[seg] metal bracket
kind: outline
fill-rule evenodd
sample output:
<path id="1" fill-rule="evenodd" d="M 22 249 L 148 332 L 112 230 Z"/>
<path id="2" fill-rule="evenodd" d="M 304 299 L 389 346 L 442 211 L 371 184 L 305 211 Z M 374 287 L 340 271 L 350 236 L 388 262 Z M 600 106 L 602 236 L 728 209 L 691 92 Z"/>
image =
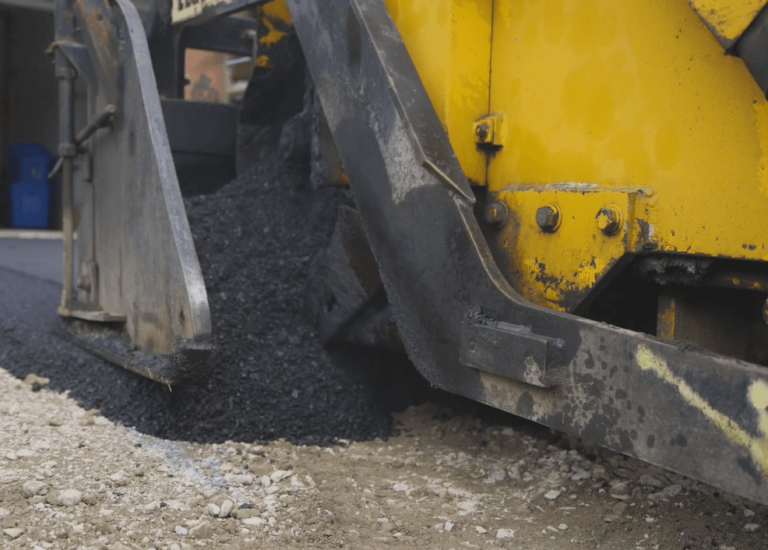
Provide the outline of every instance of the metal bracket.
<path id="1" fill-rule="evenodd" d="M 548 345 L 561 350 L 564 346 L 564 340 L 537 335 L 528 327 L 501 322 L 489 325 L 466 323 L 461 330 L 460 362 L 466 366 L 536 386 L 546 388 L 554 385 L 551 374 L 548 370 Z"/>
<path id="2" fill-rule="evenodd" d="M 52 54 L 53 49 L 58 48 L 74 67 L 80 77 L 82 77 L 89 87 L 95 87 L 98 83 L 97 75 L 91 58 L 85 45 L 65 40 L 57 40 L 51 44 L 47 51 Z"/>
<path id="3" fill-rule="evenodd" d="M 499 115 L 491 115 L 477 120 L 473 125 L 473 133 L 475 137 L 475 142 L 477 146 L 487 149 L 497 149 L 503 146 L 501 128 L 502 130 L 503 117 Z"/>

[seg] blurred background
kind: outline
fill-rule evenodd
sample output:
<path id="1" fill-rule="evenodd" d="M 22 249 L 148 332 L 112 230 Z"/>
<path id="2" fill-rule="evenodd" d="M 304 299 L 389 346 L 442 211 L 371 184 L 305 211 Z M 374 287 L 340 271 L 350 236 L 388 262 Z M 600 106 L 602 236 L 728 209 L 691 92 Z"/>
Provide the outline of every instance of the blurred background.
<path id="1" fill-rule="evenodd" d="M 57 177 L 51 179 L 47 177 L 57 158 L 58 128 L 57 84 L 52 58 L 46 52 L 54 37 L 53 13 L 56 0 L 0 0 L 0 231 L 17 230 L 54 231 L 60 229 L 60 183 Z M 185 58 L 186 85 L 183 99 L 191 101 L 236 104 L 242 99 L 255 62 L 251 56 L 242 56 L 188 49 Z M 143 5 L 147 0 L 133 0 L 140 13 L 144 16 Z M 83 83 L 78 80 L 79 94 L 85 94 Z M 252 13 L 242 12 L 237 16 L 250 18 Z M 185 171 L 179 170 L 181 180 Z"/>

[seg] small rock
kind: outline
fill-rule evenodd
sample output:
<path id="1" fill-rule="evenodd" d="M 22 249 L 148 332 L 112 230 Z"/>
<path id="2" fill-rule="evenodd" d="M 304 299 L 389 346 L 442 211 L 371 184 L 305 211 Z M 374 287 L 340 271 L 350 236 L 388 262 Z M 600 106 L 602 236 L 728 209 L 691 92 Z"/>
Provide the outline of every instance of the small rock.
<path id="1" fill-rule="evenodd" d="M 266 475 L 262 475 L 260 479 L 261 484 L 263 488 L 267 488 L 270 487 L 271 483 L 272 483 L 270 477 Z"/>
<path id="2" fill-rule="evenodd" d="M 674 497 L 678 496 L 682 490 L 681 485 L 675 484 L 667 487 L 660 492 L 654 493 L 648 496 L 648 499 L 652 501 L 657 502 L 661 500 L 667 500 Z"/>
<path id="3" fill-rule="evenodd" d="M 756 532 L 759 528 L 760 530 L 760 526 L 759 524 L 751 523 L 747 523 L 743 528 L 744 531 L 750 533 Z"/>
<path id="4" fill-rule="evenodd" d="M 749 509 L 747 509 L 745 508 L 743 512 L 744 517 L 747 518 L 753 517 L 755 514 L 755 512 Z M 0 516 L 2 515 L 0 511 Z"/>
<path id="5" fill-rule="evenodd" d="M 487 530 L 484 528 L 480 526 L 476 526 L 475 528 L 477 533 L 482 535 L 483 534 L 487 533 Z"/>
<path id="6" fill-rule="evenodd" d="M 229 516 L 232 511 L 234 507 L 234 502 L 230 500 L 226 500 L 221 504 L 220 511 L 217 517 L 224 518 Z"/>
<path id="7" fill-rule="evenodd" d="M 18 457 L 15 453 L 11 452 L 8 452 L 5 456 L 6 459 L 9 460 L 14 461 L 18 459 Z"/>
<path id="8" fill-rule="evenodd" d="M 233 511 L 230 515 L 237 518 L 237 519 L 244 520 L 248 518 L 256 517 L 260 516 L 260 512 L 255 509 L 238 509 Z"/>
<path id="9" fill-rule="evenodd" d="M 117 473 L 110 476 L 109 475 L 110 479 L 116 487 L 123 487 L 127 485 L 128 481 L 122 474 L 118 473 Z"/>
<path id="10" fill-rule="evenodd" d="M 176 526 L 175 529 L 175 533 L 179 536 L 187 536 L 189 531 L 185 528 L 180 526 Z"/>
<path id="11" fill-rule="evenodd" d="M 454 525 L 455 524 L 450 521 L 446 521 L 444 525 L 444 531 L 449 532 L 453 529 Z"/>
<path id="12" fill-rule="evenodd" d="M 514 538 L 515 531 L 512 529 L 498 529 L 497 531 L 496 538 L 499 539 L 509 539 Z"/>
<path id="13" fill-rule="evenodd" d="M 384 532 L 390 532 L 394 530 L 395 529 L 395 525 L 391 523 L 387 522 L 388 523 L 383 523 L 379 524 L 379 529 Z M 269 520 L 269 524 L 272 525 L 273 523 L 274 518 L 270 516 Z"/>
<path id="14" fill-rule="evenodd" d="M 626 500 L 629 496 L 629 486 L 627 482 L 621 482 L 614 485 L 610 488 L 609 493 L 611 497 L 616 498 L 620 500 Z"/>
<path id="15" fill-rule="evenodd" d="M 642 474 L 638 480 L 638 482 L 641 486 L 645 486 L 657 488 L 663 488 L 664 484 L 659 480 L 647 474 Z"/>
<path id="16" fill-rule="evenodd" d="M 98 500 L 95 494 L 91 493 L 84 493 L 82 496 L 82 502 L 87 505 L 89 506 L 93 506 L 97 504 Z"/>
<path id="17" fill-rule="evenodd" d="M 566 531 L 568 529 L 568 525 L 563 523 L 562 523 L 558 525 L 558 529 L 562 531 Z"/>
<path id="18" fill-rule="evenodd" d="M 62 506 L 74 506 L 80 503 L 82 499 L 82 492 L 75 490 L 70 489 L 66 490 L 59 490 L 49 491 L 46 495 L 46 502 L 51 505 Z"/>
<path id="19" fill-rule="evenodd" d="M 50 384 L 50 378 L 38 376 L 32 373 L 30 373 L 24 378 L 23 383 L 29 386 L 33 386 L 36 382 L 39 386 L 44 386 Z"/>
<path id="20" fill-rule="evenodd" d="M 472 512 L 476 510 L 479 504 L 479 502 L 475 500 L 469 500 L 465 501 L 461 501 L 456 504 L 457 507 L 467 513 Z"/>
<path id="21" fill-rule="evenodd" d="M 211 516 L 214 517 L 218 517 L 220 513 L 221 512 L 220 507 L 213 503 L 209 503 L 206 508 L 207 513 Z"/>
<path id="22" fill-rule="evenodd" d="M 226 483 L 230 484 L 234 484 L 251 485 L 253 482 L 253 475 L 238 475 L 229 473 L 224 476 Z"/>
<path id="23" fill-rule="evenodd" d="M 403 483 L 394 483 L 391 488 L 395 491 L 405 492 L 407 496 L 408 495 L 409 495 L 412 489 L 410 485 Z"/>
<path id="24" fill-rule="evenodd" d="M 48 419 L 48 423 L 49 425 L 54 427 L 58 427 L 62 426 L 64 422 L 63 421 L 60 417 L 56 416 L 55 416 Z"/>
<path id="25" fill-rule="evenodd" d="M 617 516 L 622 516 L 625 512 L 627 508 L 627 504 L 623 502 L 620 502 L 615 504 L 612 508 L 612 512 Z"/>
<path id="26" fill-rule="evenodd" d="M 591 478 L 592 474 L 588 471 L 578 467 L 573 467 L 573 471 L 570 476 L 569 476 L 571 480 L 576 481 L 583 481 Z"/>
<path id="27" fill-rule="evenodd" d="M 283 470 L 278 470 L 274 472 L 269 476 L 272 482 L 277 483 L 290 476 L 291 472 Z"/>
<path id="28" fill-rule="evenodd" d="M 207 522 L 203 522 L 189 530 L 189 535 L 197 539 L 208 539 L 213 535 L 213 531 L 211 526 Z"/>
<path id="29" fill-rule="evenodd" d="M 544 498 L 548 500 L 553 500 L 557 499 L 560 495 L 561 491 L 553 489 L 544 494 Z"/>
<path id="30" fill-rule="evenodd" d="M 492 465 L 490 473 L 484 481 L 488 484 L 494 484 L 502 481 L 506 478 L 507 474 L 506 470 L 499 464 L 497 463 Z"/>
<path id="31" fill-rule="evenodd" d="M 22 489 L 24 496 L 28 498 L 38 495 L 43 496 L 47 495 L 48 489 L 48 485 L 42 482 L 34 480 L 29 480 L 23 484 Z"/>
<path id="32" fill-rule="evenodd" d="M 59 492 L 59 501 L 60 505 L 67 506 L 74 506 L 80 503 L 82 499 L 82 492 L 72 489 L 68 489 Z"/>
<path id="33" fill-rule="evenodd" d="M 10 515 L 10 510 L 4 508 L 0 508 L 0 519 L 2 519 Z"/>
<path id="34" fill-rule="evenodd" d="M 112 544 L 107 545 L 106 548 L 108 550 L 131 550 L 130 548 L 118 541 Z"/>
<path id="35" fill-rule="evenodd" d="M 265 522 L 262 518 L 258 517 L 251 517 L 243 520 L 242 519 L 242 523 L 246 525 L 258 527 L 263 525 Z"/>
<path id="36" fill-rule="evenodd" d="M 37 453 L 35 453 L 35 451 L 28 449 L 21 449 L 17 451 L 16 452 L 16 456 L 19 458 L 30 458 L 35 457 Z"/>
<path id="37" fill-rule="evenodd" d="M 2 532 L 7 536 L 12 539 L 12 540 L 17 538 L 22 534 L 24 533 L 24 529 L 20 528 L 11 528 L 3 530 L 5 531 Z"/>
<path id="38" fill-rule="evenodd" d="M 632 479 L 636 478 L 636 473 L 632 471 L 625 468 L 616 468 L 618 469 L 614 470 L 614 474 L 622 478 L 628 479 Z"/>

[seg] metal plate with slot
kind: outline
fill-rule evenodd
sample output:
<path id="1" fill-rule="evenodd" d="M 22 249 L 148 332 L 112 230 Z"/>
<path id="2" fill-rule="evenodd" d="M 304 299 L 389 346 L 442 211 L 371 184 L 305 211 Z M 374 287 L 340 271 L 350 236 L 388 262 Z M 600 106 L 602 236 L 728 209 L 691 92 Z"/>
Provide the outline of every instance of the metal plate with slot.
<path id="1" fill-rule="evenodd" d="M 493 325 L 466 324 L 461 333 L 460 362 L 464 365 L 486 372 L 499 375 L 539 387 L 550 387 L 554 385 L 547 373 L 547 360 L 548 346 L 563 347 L 563 341 L 534 334 L 529 327 L 500 322 Z"/>

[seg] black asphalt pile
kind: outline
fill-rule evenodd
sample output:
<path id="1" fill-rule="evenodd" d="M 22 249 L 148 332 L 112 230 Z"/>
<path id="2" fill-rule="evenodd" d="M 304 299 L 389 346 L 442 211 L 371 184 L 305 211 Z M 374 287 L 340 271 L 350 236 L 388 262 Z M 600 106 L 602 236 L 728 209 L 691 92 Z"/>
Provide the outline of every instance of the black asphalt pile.
<path id="1" fill-rule="evenodd" d="M 405 358 L 377 350 L 342 348 L 326 350 L 301 315 L 309 268 L 314 257 L 330 238 L 339 204 L 350 201 L 343 190 L 328 188 L 311 189 L 306 162 L 295 162 L 277 150 L 245 176 L 226 185 L 215 194 L 186 200 L 187 210 L 208 291 L 217 348 L 214 373 L 205 379 L 167 388 L 98 359 L 56 335 L 60 322 L 55 313 L 60 291 L 54 284 L 5 271 L 0 286 L 0 366 L 22 378 L 31 373 L 50 378 L 52 389 L 65 390 L 85 408 L 98 408 L 102 415 L 146 433 L 166 438 L 209 442 L 229 440 L 260 441 L 282 438 L 298 443 L 326 443 L 336 438 L 356 440 L 388 436 L 392 427 L 389 411 L 410 404 L 412 389 L 425 387 Z"/>

